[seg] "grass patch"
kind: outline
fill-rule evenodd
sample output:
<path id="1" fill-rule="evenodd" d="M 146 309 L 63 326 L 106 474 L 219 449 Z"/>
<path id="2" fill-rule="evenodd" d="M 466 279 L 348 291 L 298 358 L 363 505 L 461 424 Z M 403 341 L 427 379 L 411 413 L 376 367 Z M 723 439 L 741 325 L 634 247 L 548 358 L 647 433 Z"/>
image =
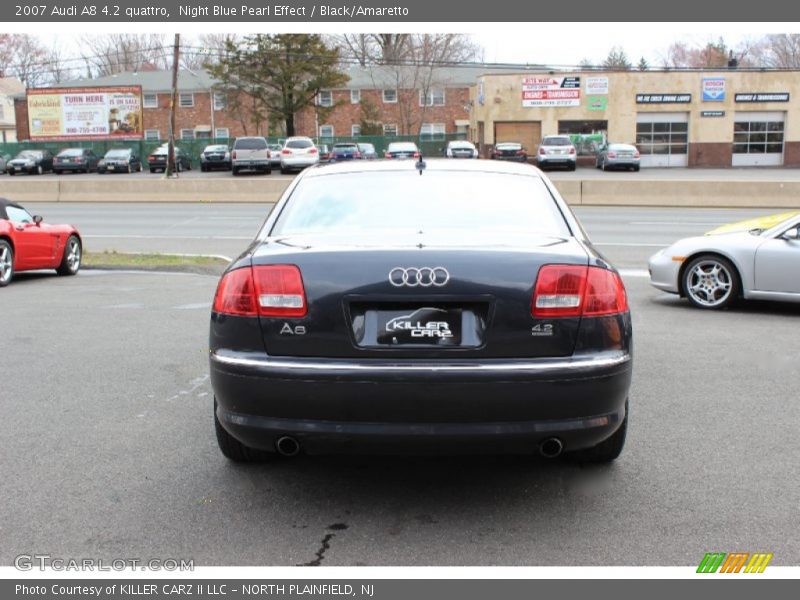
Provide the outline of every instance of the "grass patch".
<path id="1" fill-rule="evenodd" d="M 106 268 L 157 269 L 167 268 L 168 269 L 202 267 L 223 268 L 228 265 L 228 261 L 220 258 L 208 256 L 188 256 L 156 253 L 148 254 L 135 254 L 112 251 L 102 252 L 84 252 L 82 259 L 82 266 L 90 268 Z"/>

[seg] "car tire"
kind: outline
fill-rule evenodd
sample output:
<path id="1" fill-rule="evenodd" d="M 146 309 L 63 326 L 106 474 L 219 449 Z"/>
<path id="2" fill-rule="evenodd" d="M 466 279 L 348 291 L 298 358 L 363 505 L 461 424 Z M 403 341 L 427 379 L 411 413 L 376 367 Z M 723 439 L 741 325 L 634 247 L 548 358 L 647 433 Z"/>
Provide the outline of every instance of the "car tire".
<path id="1" fill-rule="evenodd" d="M 733 264 L 722 256 L 711 254 L 703 254 L 687 262 L 680 275 L 680 284 L 681 292 L 689 301 L 695 307 L 713 310 L 719 310 L 728 308 L 736 302 L 740 294 L 741 284 L 739 273 Z"/>
<path id="2" fill-rule="evenodd" d="M 8 171 L 9 176 L 13 176 L 15 175 L 15 171 Z"/>
<path id="3" fill-rule="evenodd" d="M 201 164 L 201 172 L 207 172 L 208 170 L 206 166 Z"/>
<path id="4" fill-rule="evenodd" d="M 289 173 L 288 169 L 281 167 L 280 169 L 280 173 L 283 175 L 285 175 Z"/>
<path id="5" fill-rule="evenodd" d="M 271 175 L 272 171 L 271 168 L 268 168 L 263 172 L 267 175 Z"/>
<path id="6" fill-rule="evenodd" d="M 59 175 L 63 174 L 61 170 L 57 170 L 55 169 L 53 170 L 54 174 Z"/>
<path id="7" fill-rule="evenodd" d="M 240 171 L 239 172 L 239 168 L 235 167 L 232 167 L 232 175 L 234 176 L 238 176 Z"/>
<path id="8" fill-rule="evenodd" d="M 81 266 L 82 252 L 82 246 L 79 238 L 75 235 L 71 235 L 66 242 L 61 263 L 57 270 L 58 275 L 69 276 L 77 274 Z"/>
<path id="9" fill-rule="evenodd" d="M 152 168 L 149 169 L 149 170 L 151 174 L 154 174 L 156 171 L 156 169 Z"/>
<path id="10" fill-rule="evenodd" d="M 8 285 L 13 278 L 14 272 L 14 256 L 13 249 L 8 241 L 0 239 L 0 287 L 4 287 Z"/>
<path id="11" fill-rule="evenodd" d="M 570 171 L 576 171 L 576 164 L 571 164 L 568 169 Z"/>
<path id="12" fill-rule="evenodd" d="M 638 166 L 634 166 L 633 169 L 634 172 L 639 172 L 640 170 L 640 166 L 636 165 Z"/>
<path id="13" fill-rule="evenodd" d="M 225 457 L 234 462 L 262 462 L 275 457 L 274 453 L 252 448 L 243 444 L 228 433 L 221 424 L 217 416 L 217 403 L 215 398 L 214 403 L 214 421 L 215 431 L 219 449 Z"/>
<path id="14" fill-rule="evenodd" d="M 624 447 L 626 438 L 629 411 L 628 408 L 628 403 L 626 400 L 625 409 L 625 416 L 619 428 L 608 438 L 595 446 L 585 449 L 576 451 L 569 453 L 570 458 L 578 462 L 599 464 L 612 462 L 619 457 Z"/>

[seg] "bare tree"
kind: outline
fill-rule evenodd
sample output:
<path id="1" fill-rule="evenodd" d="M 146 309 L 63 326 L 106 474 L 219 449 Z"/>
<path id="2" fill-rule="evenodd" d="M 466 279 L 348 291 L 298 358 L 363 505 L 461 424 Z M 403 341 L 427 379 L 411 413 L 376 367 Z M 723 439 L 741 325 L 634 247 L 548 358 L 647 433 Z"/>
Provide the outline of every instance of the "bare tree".
<path id="1" fill-rule="evenodd" d="M 166 69 L 170 66 L 170 59 L 165 44 L 165 37 L 161 34 L 136 34 L 119 33 L 96 36 L 92 35 L 85 35 L 80 38 L 81 54 L 89 71 L 94 76 L 104 76 L 126 71 Z"/>
<path id="2" fill-rule="evenodd" d="M 702 45 L 690 44 L 684 41 L 679 41 L 670 45 L 666 52 L 666 56 L 662 56 L 663 66 L 667 68 L 725 68 L 729 66 L 753 66 L 752 60 L 750 56 L 751 50 L 751 43 L 745 41 L 735 48 L 729 47 L 721 36 L 717 41 L 709 41 Z"/>
<path id="3" fill-rule="evenodd" d="M 629 70 L 633 67 L 622 47 L 614 46 L 609 52 L 607 56 L 602 63 L 602 68 L 610 70 Z"/>
<path id="4" fill-rule="evenodd" d="M 28 34 L 0 34 L 0 76 L 7 77 L 17 77 L 28 87 L 35 87 L 48 80 L 49 68 L 47 50 L 35 36 Z"/>
<path id="5" fill-rule="evenodd" d="M 417 135 L 430 105 L 429 99 L 431 92 L 448 84 L 446 67 L 453 67 L 465 62 L 473 61 L 482 55 L 482 48 L 468 36 L 461 34 L 396 34 L 369 33 L 365 34 L 346 34 L 335 37 L 333 41 L 338 45 L 345 60 L 369 69 L 375 89 L 395 89 L 397 96 L 397 111 L 399 133 L 406 135 Z"/>
<path id="6" fill-rule="evenodd" d="M 236 34 L 226 33 L 205 33 L 190 41 L 184 46 L 181 57 L 181 66 L 190 70 L 196 71 L 221 62 L 230 57 L 228 41 L 233 46 L 238 45 L 242 38 Z"/>
<path id="7" fill-rule="evenodd" d="M 800 68 L 800 34 L 770 34 L 754 42 L 751 48 L 752 60 L 755 66 L 773 68 L 796 69 Z"/>

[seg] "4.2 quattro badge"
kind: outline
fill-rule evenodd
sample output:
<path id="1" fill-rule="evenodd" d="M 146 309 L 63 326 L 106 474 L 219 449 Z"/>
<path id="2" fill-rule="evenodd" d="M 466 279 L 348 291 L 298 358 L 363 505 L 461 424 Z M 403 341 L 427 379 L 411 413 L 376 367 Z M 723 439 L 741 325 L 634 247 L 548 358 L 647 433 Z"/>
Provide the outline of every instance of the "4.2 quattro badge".
<path id="1" fill-rule="evenodd" d="M 449 272 L 443 267 L 434 267 L 410 268 L 394 267 L 389 274 L 389 282 L 396 287 L 441 287 L 446 285 L 450 278 Z"/>

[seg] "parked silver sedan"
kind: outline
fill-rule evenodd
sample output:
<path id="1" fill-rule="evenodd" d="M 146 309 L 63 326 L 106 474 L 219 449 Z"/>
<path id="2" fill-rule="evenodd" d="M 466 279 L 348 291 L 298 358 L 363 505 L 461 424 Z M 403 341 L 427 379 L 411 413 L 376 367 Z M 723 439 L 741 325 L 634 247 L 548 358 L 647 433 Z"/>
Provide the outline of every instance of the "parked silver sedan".
<path id="1" fill-rule="evenodd" d="M 651 284 L 657 288 L 686 297 L 693 306 L 709 309 L 720 309 L 728 307 L 740 298 L 749 299 L 800 302 L 800 211 L 749 220 L 722 227 L 703 236 L 682 239 L 651 257 L 649 264 Z"/>
<path id="2" fill-rule="evenodd" d="M 596 157 L 596 168 L 604 170 L 617 169 L 631 169 L 634 171 L 640 171 L 640 153 L 634 145 L 616 143 L 606 145 L 599 150 Z"/>

